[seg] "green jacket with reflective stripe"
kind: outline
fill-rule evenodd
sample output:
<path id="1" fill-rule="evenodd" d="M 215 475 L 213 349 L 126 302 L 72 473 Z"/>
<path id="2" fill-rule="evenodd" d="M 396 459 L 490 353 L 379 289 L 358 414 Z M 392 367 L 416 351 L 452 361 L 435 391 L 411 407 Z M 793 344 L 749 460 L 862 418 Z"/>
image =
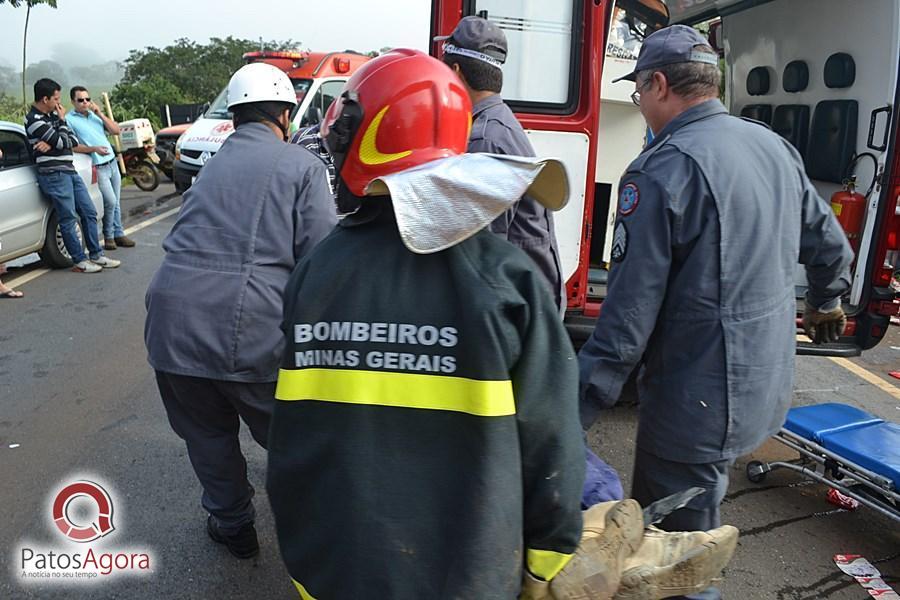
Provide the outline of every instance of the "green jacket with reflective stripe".
<path id="1" fill-rule="evenodd" d="M 302 596 L 319 600 L 372 598 L 400 600 L 516 598 L 524 566 L 545 580 L 554 576 L 577 547 L 581 532 L 580 498 L 585 466 L 577 407 L 577 368 L 574 353 L 542 275 L 522 251 L 485 230 L 449 249 L 429 255 L 415 255 L 402 244 L 388 200 L 378 198 L 358 214 L 347 218 L 296 267 L 285 293 L 286 348 L 269 439 L 268 488 L 283 558 Z"/>

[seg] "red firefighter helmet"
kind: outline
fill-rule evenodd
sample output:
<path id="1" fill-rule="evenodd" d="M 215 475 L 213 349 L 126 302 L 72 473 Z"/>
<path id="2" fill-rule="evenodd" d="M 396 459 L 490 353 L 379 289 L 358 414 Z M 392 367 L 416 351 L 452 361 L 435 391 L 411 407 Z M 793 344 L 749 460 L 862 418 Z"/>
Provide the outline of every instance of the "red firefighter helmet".
<path id="1" fill-rule="evenodd" d="M 349 192 L 356 196 L 365 196 L 367 185 L 374 179 L 439 159 L 465 153 L 471 124 L 471 104 L 467 93 L 455 74 L 446 65 L 422 52 L 409 49 L 395 49 L 364 64 L 348 81 L 341 96 L 330 106 L 322 122 L 321 135 L 333 157 L 336 172 Z"/>

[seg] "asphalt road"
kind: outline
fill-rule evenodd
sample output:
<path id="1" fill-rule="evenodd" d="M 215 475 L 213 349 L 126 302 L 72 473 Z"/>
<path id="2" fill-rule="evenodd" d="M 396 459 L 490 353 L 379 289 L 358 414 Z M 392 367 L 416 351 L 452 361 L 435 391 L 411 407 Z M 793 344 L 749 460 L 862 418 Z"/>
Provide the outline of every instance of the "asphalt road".
<path id="1" fill-rule="evenodd" d="M 147 283 L 162 258 L 161 241 L 172 225 L 178 201 L 168 184 L 151 194 L 126 192 L 125 213 L 132 225 L 142 219 L 164 218 L 132 234 L 138 247 L 110 253 L 123 261 L 121 269 L 89 276 L 56 270 L 34 277 L 42 265 L 23 260 L 7 279 L 32 278 L 22 285 L 24 300 L 1 300 L 0 309 L 4 326 L 0 336 L 0 503 L 4 508 L 0 539 L 0 598 L 297 598 L 280 560 L 264 487 L 265 454 L 244 431 L 242 438 L 251 480 L 257 489 L 258 526 L 262 551 L 255 560 L 237 561 L 207 538 L 197 484 L 180 439 L 169 428 L 145 355 L 142 334 L 144 316 L 143 297 Z M 878 565 L 887 580 L 900 589 L 900 526 L 867 510 L 840 512 L 825 501 L 825 488 L 818 485 L 796 485 L 798 478 L 788 472 L 773 472 L 762 486 L 748 483 L 742 475 L 746 459 L 737 462 L 724 509 L 724 521 L 738 526 L 744 533 L 723 587 L 727 598 L 862 599 L 867 593 L 831 563 L 834 553 L 860 553 Z M 143 578 L 108 579 L 90 587 L 81 582 L 22 582 L 20 546 L 64 545 L 51 519 L 50 504 L 62 485 L 82 477 L 96 477 L 109 484 L 115 507 L 115 532 L 104 538 L 106 549 L 152 550 L 154 574 Z M 900 420 L 900 386 L 886 372 L 900 367 L 900 328 L 894 327 L 882 345 L 851 363 L 864 367 L 888 385 L 882 390 L 829 359 L 801 358 L 798 362 L 795 404 L 844 401 L 896 421 Z M 592 446 L 622 474 L 627 490 L 635 429 L 634 407 L 612 409 L 590 434 Z M 757 459 L 792 458 L 790 451 L 770 441 L 752 456 Z"/>

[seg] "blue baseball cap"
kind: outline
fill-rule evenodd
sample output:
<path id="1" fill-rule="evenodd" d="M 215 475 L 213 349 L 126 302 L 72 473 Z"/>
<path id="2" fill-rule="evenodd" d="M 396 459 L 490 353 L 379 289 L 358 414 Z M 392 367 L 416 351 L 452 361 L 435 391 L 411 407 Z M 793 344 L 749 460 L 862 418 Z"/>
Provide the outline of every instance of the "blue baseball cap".
<path id="1" fill-rule="evenodd" d="M 693 28 L 683 25 L 674 25 L 658 30 L 644 39 L 634 71 L 622 77 L 615 79 L 613 83 L 624 80 L 636 82 L 637 72 L 649 70 L 667 65 L 688 62 L 698 62 L 717 66 L 719 58 L 717 54 L 695 50 L 696 46 L 700 45 L 709 46 L 709 41 Z"/>

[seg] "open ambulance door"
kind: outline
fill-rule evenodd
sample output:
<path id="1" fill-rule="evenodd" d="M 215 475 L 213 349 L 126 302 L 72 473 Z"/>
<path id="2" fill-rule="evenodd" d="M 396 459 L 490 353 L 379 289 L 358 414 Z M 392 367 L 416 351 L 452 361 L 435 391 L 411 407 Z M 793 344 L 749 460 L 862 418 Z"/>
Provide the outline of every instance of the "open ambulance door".
<path id="1" fill-rule="evenodd" d="M 900 114 L 900 0 L 861 4 L 835 0 L 666 0 L 671 22 L 692 25 L 718 18 L 722 21 L 715 46 L 725 50 L 725 104 L 733 114 L 762 121 L 787 140 L 804 156 L 806 171 L 820 195 L 829 202 L 850 175 L 858 177 L 858 190 L 866 197 L 855 220 L 837 203 L 832 203 L 856 253 L 850 290 L 842 302 L 850 319 L 844 336 L 838 344 L 818 346 L 803 341 L 798 344 L 798 354 L 852 356 L 876 345 L 882 339 L 899 307 L 894 302 L 900 283 Z M 803 268 L 798 264 L 795 281 L 800 308 L 807 284 Z"/>
<path id="2" fill-rule="evenodd" d="M 432 0 L 431 53 L 439 59 L 442 55 L 441 44 L 432 41 L 437 35 L 449 35 L 462 17 L 474 14 L 492 19 L 504 32 L 509 44 L 508 58 L 504 66 L 503 98 L 518 117 L 538 155 L 559 158 L 566 165 L 571 193 L 568 206 L 554 216 L 561 264 L 566 285 L 570 320 L 583 315 L 585 306 L 591 230 L 590 224 L 594 203 L 594 168 L 597 158 L 596 135 L 600 110 L 599 88 L 606 41 L 613 3 L 607 0 Z M 593 322 L 591 318 L 581 326 L 589 333 Z"/>
<path id="3" fill-rule="evenodd" d="M 432 42 L 434 36 L 449 35 L 462 17 L 474 14 L 490 18 L 504 30 L 509 44 L 509 55 L 504 68 L 503 97 L 518 117 L 538 155 L 557 157 L 566 164 L 571 195 L 568 207 L 553 216 L 567 294 L 566 326 L 576 344 L 591 334 L 599 309 L 599 298 L 589 297 L 591 260 L 603 254 L 604 247 L 609 245 L 605 235 L 610 189 L 600 184 L 600 171 L 612 171 L 620 157 L 624 162 L 616 174 L 604 178 L 617 182 L 626 165 L 640 152 L 645 128 L 641 121 L 635 137 L 627 126 L 630 146 L 598 141 L 603 74 L 612 19 L 617 5 L 628 5 L 629 16 L 639 39 L 650 23 L 654 29 L 668 21 L 662 0 L 577 0 L 432 0 L 431 55 L 441 57 L 441 44 Z M 625 87 L 614 92 L 636 113 Z M 623 124 L 620 115 L 611 110 L 609 122 L 621 131 Z M 605 149 L 603 157 L 597 152 L 601 143 Z M 599 208 L 596 201 L 598 192 L 602 196 Z"/>

